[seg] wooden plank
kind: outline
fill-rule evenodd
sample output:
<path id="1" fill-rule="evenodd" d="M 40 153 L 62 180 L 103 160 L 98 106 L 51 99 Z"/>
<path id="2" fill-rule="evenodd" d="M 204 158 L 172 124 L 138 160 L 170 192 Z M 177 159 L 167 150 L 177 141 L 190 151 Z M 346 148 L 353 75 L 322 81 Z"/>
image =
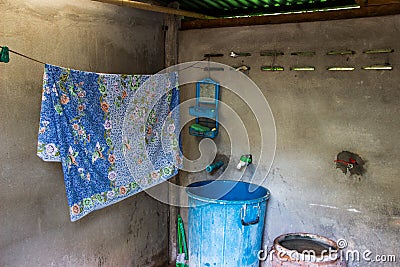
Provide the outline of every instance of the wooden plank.
<path id="1" fill-rule="evenodd" d="M 339 10 L 303 13 L 295 14 L 271 15 L 265 16 L 260 16 L 241 18 L 227 18 L 208 20 L 204 20 L 182 21 L 182 25 L 181 30 L 208 28 L 229 27 L 273 24 L 292 23 L 296 23 L 318 21 L 334 20 L 378 16 L 382 16 L 400 14 L 400 4 L 394 4 L 366 6 L 360 8 L 354 9 Z M 373 1 L 384 1 L 382 0 L 370 0 Z"/>
<path id="2" fill-rule="evenodd" d="M 144 10 L 162 13 L 182 16 L 187 17 L 202 19 L 210 19 L 214 18 L 214 17 L 201 14 L 194 12 L 177 9 L 145 3 L 136 1 L 124 0 L 91 0 L 94 1 L 101 2 L 111 4 L 122 6 L 130 7 Z"/>
<path id="3" fill-rule="evenodd" d="M 180 26 L 180 18 L 176 16 L 172 15 L 168 15 L 164 20 L 165 40 L 165 48 L 164 46 L 165 54 L 165 68 L 178 64 L 178 30 Z M 169 263 L 174 264 L 176 260 L 177 252 L 177 215 L 179 212 L 179 208 L 172 205 L 169 206 L 168 229 L 168 233 Z M 170 203 L 175 203 L 174 198 L 177 197 L 170 193 L 174 191 L 170 188 L 175 184 L 179 184 L 179 172 L 177 175 L 169 180 L 169 199 Z"/>
<path id="4" fill-rule="evenodd" d="M 400 0 L 356 0 L 357 3 L 361 6 L 372 6 L 379 5 L 396 4 L 400 4 Z"/>
<path id="5" fill-rule="evenodd" d="M 164 21 L 165 33 L 165 64 L 164 64 L 166 68 L 177 64 L 178 62 L 178 30 L 180 26 L 180 19 L 175 16 L 171 15 L 168 15 Z"/>

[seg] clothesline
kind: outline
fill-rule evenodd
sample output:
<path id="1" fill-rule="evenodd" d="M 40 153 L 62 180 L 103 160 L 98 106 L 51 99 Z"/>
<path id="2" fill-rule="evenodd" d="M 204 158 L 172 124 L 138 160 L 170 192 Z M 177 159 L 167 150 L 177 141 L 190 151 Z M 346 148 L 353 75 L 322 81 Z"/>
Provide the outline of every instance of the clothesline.
<path id="1" fill-rule="evenodd" d="M 10 49 L 8 49 L 8 51 L 15 54 L 28 59 L 38 63 L 40 63 L 44 65 L 47 63 L 41 61 L 28 56 L 18 52 L 14 51 Z M 180 70 L 181 71 L 186 69 L 192 67 L 198 63 L 196 63 L 194 64 L 189 66 L 185 68 Z M 210 60 L 210 58 L 209 58 L 204 58 L 199 61 Z M 2 49 L 5 46 L 1 46 Z"/>
<path id="2" fill-rule="evenodd" d="M 15 51 L 11 50 L 8 51 L 18 55 L 26 58 L 35 62 L 40 63 L 44 65 L 47 64 L 43 62 L 38 60 L 25 55 Z"/>
<path id="3" fill-rule="evenodd" d="M 28 59 L 38 63 L 40 63 L 44 65 L 47 64 L 41 61 L 28 56 L 13 50 L 9 49 L 8 50 L 8 51 L 15 54 Z M 5 46 L 0 47 L 3 49 L 4 47 Z"/>

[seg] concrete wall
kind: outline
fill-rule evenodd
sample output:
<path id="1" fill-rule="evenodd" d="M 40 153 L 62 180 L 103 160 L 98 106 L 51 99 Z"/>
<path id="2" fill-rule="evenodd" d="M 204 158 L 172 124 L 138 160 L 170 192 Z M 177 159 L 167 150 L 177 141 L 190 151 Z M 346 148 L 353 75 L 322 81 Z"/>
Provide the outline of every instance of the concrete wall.
<path id="1" fill-rule="evenodd" d="M 325 22 L 195 30 L 180 32 L 180 62 L 202 60 L 204 53 L 225 53 L 224 57 L 213 60 L 232 66 L 245 64 L 251 67 L 249 76 L 259 87 L 267 99 L 275 119 L 277 134 L 277 148 L 274 162 L 267 178 L 263 185 L 270 189 L 272 196 L 269 203 L 265 233 L 265 245 L 270 246 L 274 238 L 281 234 L 300 231 L 320 234 L 336 240 L 343 238 L 349 242 L 348 248 L 362 251 L 369 249 L 374 254 L 395 254 L 400 261 L 398 242 L 400 231 L 400 151 L 399 147 L 400 129 L 400 74 L 400 16 L 382 17 Z M 256 160 L 260 152 L 260 131 L 251 111 L 241 99 L 226 89 L 222 89 L 221 100 L 231 106 L 242 118 L 248 131 L 252 152 Z M 341 150 L 348 150 L 358 154 L 367 161 L 365 176 L 359 177 L 346 175 L 335 167 L 334 159 Z M 284 72 L 260 72 L 260 66 L 272 64 L 273 57 L 260 57 L 259 51 L 273 49 L 282 50 L 286 55 L 277 57 L 276 64 L 286 67 Z M 241 140 L 231 140 L 223 130 L 215 142 L 219 152 L 230 156 L 231 146 L 240 146 Z M 184 154 L 193 159 L 199 156 L 198 145 L 200 140 L 185 133 L 183 139 Z M 217 178 L 202 171 L 197 173 L 181 173 L 180 179 L 185 184 L 198 180 Z M 359 69 L 364 65 L 390 63 L 395 67 L 393 71 L 367 71 Z M 395 53 L 383 55 L 364 55 L 362 50 L 376 48 L 393 48 Z M 334 72 L 325 70 L 330 65 L 354 65 L 356 70 L 349 72 Z M 326 52 L 336 49 L 353 49 L 357 54 L 349 56 L 327 56 Z M 290 71 L 289 67 L 295 65 L 314 65 L 317 71 L 305 72 Z M 231 50 L 238 52 L 251 52 L 251 57 L 231 58 L 227 56 Z M 316 51 L 313 57 L 290 56 L 291 51 Z M 194 87 L 187 86 L 183 93 L 183 100 L 194 96 Z M 365 262 L 352 262 L 349 266 L 370 266 Z M 239 155 L 232 155 L 230 160 L 237 162 Z M 268 165 L 262 162 L 259 167 L 268 169 Z M 381 266 L 397 266 L 396 264 L 387 263 Z M 240 173 L 232 171 L 232 176 Z M 372 262 L 371 266 L 381 265 Z"/>
<path id="2" fill-rule="evenodd" d="M 12 54 L 9 64 L 0 63 L 0 130 L 1 134 L 0 145 L 0 204 L 0 266 L 162 266 L 167 261 L 168 227 L 167 222 L 168 206 L 159 203 L 143 193 L 136 195 L 110 207 L 94 212 L 74 223 L 70 222 L 62 172 L 60 163 L 45 163 L 36 156 L 37 134 L 39 119 L 43 65 Z M 0 45 L 8 45 L 12 49 L 48 63 L 82 70 L 112 73 L 154 73 L 164 68 L 164 35 L 162 31 L 163 15 L 84 0 L 31 0 L 27 1 L 13 0 L 1 0 L 0 5 Z"/>

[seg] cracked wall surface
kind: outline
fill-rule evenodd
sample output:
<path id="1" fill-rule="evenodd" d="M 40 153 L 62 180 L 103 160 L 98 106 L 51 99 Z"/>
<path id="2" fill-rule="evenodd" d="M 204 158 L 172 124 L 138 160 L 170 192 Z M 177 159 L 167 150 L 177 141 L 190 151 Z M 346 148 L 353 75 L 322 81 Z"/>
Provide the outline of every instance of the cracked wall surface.
<path id="1" fill-rule="evenodd" d="M 334 240 L 342 238 L 348 240 L 348 249 L 371 250 L 373 254 L 396 254 L 399 259 L 398 238 L 400 231 L 400 154 L 399 149 L 400 127 L 399 52 L 400 16 L 305 23 L 180 31 L 180 62 L 201 60 L 206 53 L 223 53 L 224 57 L 210 59 L 231 66 L 245 65 L 251 67 L 248 75 L 258 86 L 268 101 L 275 119 L 277 134 L 277 145 L 275 159 L 268 176 L 263 185 L 271 190 L 264 235 L 265 245 L 271 246 L 273 239 L 282 233 L 297 232 L 307 232 L 323 235 Z M 260 154 L 260 131 L 251 110 L 238 96 L 223 88 L 221 92 L 221 100 L 229 105 L 239 114 L 247 128 L 254 162 Z M 364 159 L 366 172 L 362 177 L 346 175 L 333 163 L 337 154 L 343 150 L 355 152 Z M 229 155 L 236 165 L 240 155 L 230 155 L 231 146 L 241 146 L 241 140 L 230 140 L 226 132 L 222 131 L 215 140 L 218 153 Z M 199 155 L 199 139 L 188 135 L 187 130 L 183 135 L 183 149 L 186 156 L 195 160 Z M 273 57 L 259 56 L 262 50 L 282 50 L 285 55 L 276 57 L 275 64 L 284 67 L 285 71 L 273 72 L 261 72 L 260 66 L 272 64 Z M 186 185 L 194 181 L 218 178 L 202 171 L 195 173 L 181 173 L 181 182 Z M 390 63 L 394 67 L 392 71 L 367 71 L 360 68 L 365 65 Z M 363 49 L 393 48 L 395 52 L 383 55 L 365 55 Z M 354 55 L 334 56 L 325 55 L 329 50 L 355 50 Z M 195 96 L 194 85 L 185 87 L 182 91 L 182 101 Z M 355 71 L 327 71 L 328 67 L 334 65 L 355 66 Z M 290 71 L 290 66 L 315 66 L 315 71 Z M 291 56 L 295 51 L 316 51 L 315 56 Z M 248 57 L 229 58 L 230 51 L 253 54 Z M 351 262 L 350 266 L 378 266 L 377 263 Z M 268 164 L 261 162 L 259 167 L 268 172 Z M 387 263 L 383 266 L 395 266 L 399 263 Z M 233 169 L 232 178 L 239 174 Z"/>
<path id="2" fill-rule="evenodd" d="M 168 206 L 161 204 L 145 194 L 141 193 L 104 209 L 96 211 L 76 222 L 70 222 L 61 164 L 44 162 L 36 156 L 37 132 L 38 133 L 43 70 L 45 66 L 10 53 L 10 63 L 0 63 L 0 130 L 1 134 L 0 149 L 1 170 L 0 175 L 0 266 L 163 266 L 168 258 L 168 223 Z M 47 63 L 82 70 L 107 73 L 147 74 L 156 73 L 164 67 L 164 48 L 163 15 L 86 0 L 44 0 L 14 1 L 2 0 L 0 4 L 2 12 L 0 19 L 0 45 L 6 45 L 11 49 Z"/>

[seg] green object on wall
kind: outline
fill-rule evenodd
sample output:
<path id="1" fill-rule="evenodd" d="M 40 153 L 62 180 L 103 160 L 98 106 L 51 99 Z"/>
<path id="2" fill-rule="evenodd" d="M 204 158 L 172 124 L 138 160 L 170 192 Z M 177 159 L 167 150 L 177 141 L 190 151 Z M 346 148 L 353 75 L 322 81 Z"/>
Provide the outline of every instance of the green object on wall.
<path id="1" fill-rule="evenodd" d="M 280 66 L 262 66 L 261 69 L 263 71 L 284 71 L 284 67 Z"/>
<path id="2" fill-rule="evenodd" d="M 277 13 L 287 13 L 299 11 L 305 11 L 322 10 L 349 7 L 358 7 L 356 1 L 352 0 L 179 0 L 179 8 L 183 10 L 187 10 L 222 18 L 222 17 L 251 16 L 256 16 Z M 157 1 L 167 5 L 177 0 L 161 0 Z"/>
<path id="3" fill-rule="evenodd" d="M 184 228 L 183 221 L 180 215 L 178 213 L 177 224 L 178 244 L 179 254 L 177 255 L 176 266 L 177 267 L 189 267 L 188 262 L 188 252 L 187 245 Z"/>
<path id="4" fill-rule="evenodd" d="M 201 132 L 209 132 L 210 130 L 210 128 L 205 126 L 203 126 L 199 124 L 193 124 L 189 127 L 192 128 L 194 130 Z"/>
<path id="5" fill-rule="evenodd" d="M 5 47 L 1 47 L 0 58 L 0 62 L 8 63 L 9 61 L 9 50 L 7 46 L 3 46 Z"/>

